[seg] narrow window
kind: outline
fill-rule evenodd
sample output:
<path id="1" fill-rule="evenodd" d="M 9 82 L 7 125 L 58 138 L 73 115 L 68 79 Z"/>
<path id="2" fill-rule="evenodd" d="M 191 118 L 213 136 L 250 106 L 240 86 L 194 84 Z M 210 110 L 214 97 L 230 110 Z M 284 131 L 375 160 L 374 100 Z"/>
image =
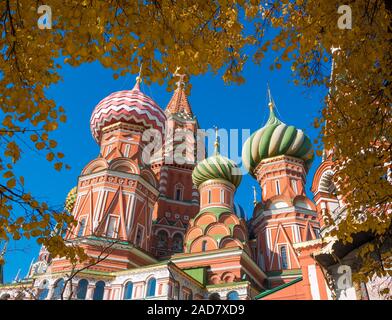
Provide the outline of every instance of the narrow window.
<path id="1" fill-rule="evenodd" d="M 280 247 L 281 263 L 282 269 L 288 269 L 287 256 L 287 250 L 286 246 L 282 246 Z"/>
<path id="2" fill-rule="evenodd" d="M 126 143 L 124 153 L 124 157 L 128 157 L 130 148 L 130 146 L 131 145 L 127 144 Z"/>
<path id="3" fill-rule="evenodd" d="M 156 280 L 155 278 L 151 278 L 151 280 L 150 278 L 147 284 L 147 297 L 151 297 L 155 296 L 156 286 Z"/>
<path id="4" fill-rule="evenodd" d="M 173 236 L 173 245 L 172 247 L 173 251 L 180 252 L 183 250 L 183 238 L 181 234 L 177 233 Z"/>
<path id="5" fill-rule="evenodd" d="M 279 180 L 277 180 L 275 181 L 276 187 L 276 194 L 279 195 L 280 195 L 280 185 Z"/>
<path id="6" fill-rule="evenodd" d="M 107 157 L 110 152 L 112 147 L 111 145 L 110 145 L 108 146 L 107 147 L 106 151 L 106 155 Z"/>
<path id="7" fill-rule="evenodd" d="M 294 179 L 292 179 L 291 182 L 292 188 L 295 193 L 298 194 L 297 183 L 298 182 Z"/>
<path id="8" fill-rule="evenodd" d="M 98 281 L 95 286 L 94 292 L 93 295 L 93 300 L 103 300 L 105 286 L 105 282 L 101 281 Z"/>
<path id="9" fill-rule="evenodd" d="M 212 195 L 211 190 L 208 190 L 208 203 L 211 203 L 212 201 Z"/>
<path id="10" fill-rule="evenodd" d="M 178 282 L 177 281 L 174 285 L 174 292 L 173 297 L 175 300 L 179 300 L 179 296 L 180 286 Z"/>
<path id="11" fill-rule="evenodd" d="M 137 230 L 136 239 L 136 245 L 140 247 L 142 243 L 143 239 L 143 231 L 141 227 L 139 226 Z"/>
<path id="12" fill-rule="evenodd" d="M 163 249 L 167 248 L 168 240 L 168 233 L 166 231 L 162 230 L 160 230 L 157 235 L 158 237 L 157 247 Z"/>
<path id="13" fill-rule="evenodd" d="M 77 291 L 77 299 L 80 300 L 85 300 L 87 292 L 88 286 L 88 281 L 86 279 L 82 279 L 78 282 Z"/>
<path id="14" fill-rule="evenodd" d="M 175 200 L 180 201 L 182 200 L 182 189 L 179 187 L 176 188 L 175 196 Z"/>
<path id="15" fill-rule="evenodd" d="M 79 228 L 77 236 L 80 237 L 82 237 L 84 234 L 85 226 L 86 222 L 86 218 L 82 218 L 79 223 Z"/>
<path id="16" fill-rule="evenodd" d="M 107 237 L 111 238 L 115 238 L 117 236 L 116 232 L 117 234 L 116 226 L 117 222 L 117 218 L 113 216 L 109 216 L 109 218 L 107 230 Z"/>
<path id="17" fill-rule="evenodd" d="M 54 288 L 52 299 L 53 300 L 57 300 L 61 299 L 61 296 L 63 292 L 65 282 L 62 278 L 58 280 L 55 285 Z"/>
<path id="18" fill-rule="evenodd" d="M 207 247 L 207 240 L 203 240 L 202 243 L 202 252 L 205 252 Z"/>
<path id="19" fill-rule="evenodd" d="M 220 192 L 220 197 L 221 203 L 225 203 L 225 192 L 226 191 L 222 190 Z"/>
<path id="20" fill-rule="evenodd" d="M 49 292 L 48 285 L 49 285 L 47 280 L 44 280 L 41 285 L 40 288 L 38 298 L 38 300 L 45 300 L 47 297 Z"/>
<path id="21" fill-rule="evenodd" d="M 132 299 L 133 287 L 133 283 L 131 282 L 127 282 L 127 283 L 124 290 L 124 300 L 128 300 Z"/>

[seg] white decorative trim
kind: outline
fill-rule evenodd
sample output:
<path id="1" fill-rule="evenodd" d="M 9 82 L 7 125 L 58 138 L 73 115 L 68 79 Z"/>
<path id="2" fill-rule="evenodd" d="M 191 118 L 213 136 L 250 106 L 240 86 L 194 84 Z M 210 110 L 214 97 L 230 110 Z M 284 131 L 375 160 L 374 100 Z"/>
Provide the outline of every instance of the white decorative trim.
<path id="1" fill-rule="evenodd" d="M 310 285 L 311 293 L 313 300 L 320 300 L 320 295 L 318 283 L 316 266 L 314 264 L 312 265 L 308 265 L 308 276 Z"/>

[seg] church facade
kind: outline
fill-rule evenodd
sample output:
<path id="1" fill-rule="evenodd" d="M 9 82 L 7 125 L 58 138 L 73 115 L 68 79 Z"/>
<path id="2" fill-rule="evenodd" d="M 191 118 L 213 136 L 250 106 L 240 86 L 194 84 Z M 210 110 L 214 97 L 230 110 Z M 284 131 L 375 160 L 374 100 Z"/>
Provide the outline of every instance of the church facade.
<path id="1" fill-rule="evenodd" d="M 234 195 L 241 182 L 241 171 L 238 164 L 220 154 L 220 138 L 216 137 L 214 153 L 206 156 L 198 134 L 199 124 L 186 95 L 182 76 L 165 112 L 149 97 L 141 91 L 139 77 L 133 89 L 113 93 L 101 101 L 94 109 L 90 123 L 92 135 L 99 146 L 99 156 L 86 165 L 78 178 L 77 186 L 71 190 L 66 199 L 66 208 L 79 223 L 65 235 L 67 242 L 81 246 L 98 263 L 73 265 L 68 260 L 51 257 L 43 246 L 36 262 L 31 264 L 28 276 L 13 283 L 0 285 L 0 299 L 42 299 L 119 300 L 143 299 L 176 300 L 209 299 L 214 300 L 263 300 L 296 299 L 311 300 L 344 299 L 369 299 L 365 284 L 338 288 L 335 280 L 340 274 L 332 274 L 316 257 L 325 256 L 334 240 L 324 236 L 332 225 L 325 225 L 324 218 L 327 213 L 339 217 L 344 211 L 344 202 L 336 197 L 331 180 L 333 175 L 331 154 L 325 155 L 312 183 L 313 201 L 306 196 L 305 187 L 308 172 L 313 160 L 313 150 L 311 141 L 302 130 L 284 123 L 276 117 L 274 102 L 270 96 L 268 121 L 264 126 L 252 134 L 243 146 L 242 159 L 247 172 L 257 181 L 262 191 L 261 199 L 255 199 L 253 212 L 249 220 L 243 209 L 234 202 Z M 154 144 L 155 155 L 145 159 L 155 135 L 165 137 Z"/>

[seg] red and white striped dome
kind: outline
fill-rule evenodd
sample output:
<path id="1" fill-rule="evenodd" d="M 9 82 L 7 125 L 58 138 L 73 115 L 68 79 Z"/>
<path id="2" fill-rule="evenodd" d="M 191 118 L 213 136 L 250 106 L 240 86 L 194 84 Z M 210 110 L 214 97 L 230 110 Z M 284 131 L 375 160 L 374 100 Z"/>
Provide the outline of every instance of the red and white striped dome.
<path id="1" fill-rule="evenodd" d="M 163 133 L 165 126 L 166 116 L 159 106 L 149 97 L 140 91 L 139 81 L 137 81 L 133 89 L 114 92 L 99 102 L 92 114 L 90 121 L 90 128 L 93 136 L 96 141 L 99 142 L 103 128 L 111 124 L 121 121 L 133 124 L 144 125 L 146 129 L 152 128 L 158 130 Z"/>

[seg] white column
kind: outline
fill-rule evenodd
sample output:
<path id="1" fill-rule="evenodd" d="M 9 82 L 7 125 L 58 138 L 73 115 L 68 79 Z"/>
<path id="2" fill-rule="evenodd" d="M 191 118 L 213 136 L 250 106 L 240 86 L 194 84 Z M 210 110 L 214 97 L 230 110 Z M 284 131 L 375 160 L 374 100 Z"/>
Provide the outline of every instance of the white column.
<path id="1" fill-rule="evenodd" d="M 110 288 L 105 287 L 104 290 L 103 300 L 109 300 L 110 290 Z"/>
<path id="2" fill-rule="evenodd" d="M 86 299 L 84 300 L 91 300 L 93 299 L 93 295 L 95 287 L 95 285 L 88 285 L 86 296 Z"/>
<path id="3" fill-rule="evenodd" d="M 45 299 L 46 300 L 51 300 L 54 290 L 54 286 L 52 285 L 50 285 L 49 288 L 47 296 Z"/>
<path id="4" fill-rule="evenodd" d="M 311 293 L 313 300 L 320 300 L 320 293 L 318 283 L 316 266 L 314 264 L 308 266 L 308 276 L 310 285 Z"/>

